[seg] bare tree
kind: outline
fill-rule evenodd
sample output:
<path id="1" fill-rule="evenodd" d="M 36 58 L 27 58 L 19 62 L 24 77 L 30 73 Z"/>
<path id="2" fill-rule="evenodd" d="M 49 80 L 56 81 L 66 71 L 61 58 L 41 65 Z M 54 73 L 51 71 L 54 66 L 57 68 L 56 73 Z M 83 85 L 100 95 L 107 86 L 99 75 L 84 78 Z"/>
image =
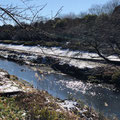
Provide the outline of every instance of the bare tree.
<path id="1" fill-rule="evenodd" d="M 106 4 L 102 6 L 103 12 L 108 14 L 112 14 L 115 8 L 120 5 L 120 0 L 111 0 L 111 1 L 106 3 Z"/>
<path id="2" fill-rule="evenodd" d="M 89 9 L 89 13 L 92 14 L 100 15 L 103 14 L 112 14 L 112 13 L 116 6 L 117 7 L 119 4 L 120 6 L 120 0 L 112 0 L 103 5 L 94 5 Z"/>
<path id="3" fill-rule="evenodd" d="M 101 5 L 93 5 L 89 10 L 89 12 L 90 14 L 99 15 L 103 13 L 103 10 Z"/>
<path id="4" fill-rule="evenodd" d="M 24 5 L 24 7 L 15 6 L 11 5 L 1 5 L 0 8 L 0 21 L 4 24 L 8 24 L 6 23 L 12 20 L 13 21 L 21 27 L 23 27 L 21 23 L 22 22 L 24 21 L 30 23 L 35 22 L 33 21 L 37 20 L 38 17 L 39 19 L 39 12 L 43 10 L 47 4 L 40 6 L 42 5 L 38 6 L 28 6 L 27 3 L 28 2 L 31 0 L 20 0 Z"/>

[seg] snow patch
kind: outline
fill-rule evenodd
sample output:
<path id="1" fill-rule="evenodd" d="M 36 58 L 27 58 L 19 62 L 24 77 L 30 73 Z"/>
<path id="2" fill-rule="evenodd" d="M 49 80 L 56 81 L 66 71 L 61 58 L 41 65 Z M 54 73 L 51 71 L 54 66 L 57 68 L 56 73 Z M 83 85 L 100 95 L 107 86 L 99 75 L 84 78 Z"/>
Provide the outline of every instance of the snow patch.
<path id="1" fill-rule="evenodd" d="M 90 68 L 94 68 L 100 66 L 104 65 L 103 64 L 92 62 L 85 61 L 81 60 L 77 60 L 76 58 L 88 59 L 92 59 L 92 60 L 94 59 L 101 60 L 103 59 L 99 57 L 98 54 L 94 53 L 91 53 L 83 51 L 72 51 L 68 49 L 66 49 L 64 50 L 58 47 L 50 47 L 52 48 L 37 46 L 31 46 L 15 45 L 10 45 L 0 44 L 0 47 L 3 49 L 8 49 L 17 50 L 29 53 L 34 54 L 34 56 L 30 56 L 29 59 L 37 59 L 37 55 L 40 55 L 45 57 L 46 56 L 50 57 L 57 58 L 61 61 L 61 64 L 66 63 L 70 65 L 70 66 L 74 66 L 80 68 L 86 68 L 84 67 Z M 120 61 L 120 59 L 116 56 L 109 56 L 108 58 L 111 60 Z M 24 55 L 23 57 L 25 57 Z"/>
<path id="2" fill-rule="evenodd" d="M 5 77 L 9 75 L 7 74 L 9 73 L 2 71 L 0 73 L 0 91 L 1 93 L 10 92 L 23 91 L 20 87 L 21 86 L 17 85 L 13 80 L 12 82 L 9 78 Z"/>
<path id="3" fill-rule="evenodd" d="M 58 104 L 64 109 L 67 109 L 69 111 L 75 108 L 76 108 L 77 102 L 69 101 L 70 100 L 66 100 L 63 102 Z"/>

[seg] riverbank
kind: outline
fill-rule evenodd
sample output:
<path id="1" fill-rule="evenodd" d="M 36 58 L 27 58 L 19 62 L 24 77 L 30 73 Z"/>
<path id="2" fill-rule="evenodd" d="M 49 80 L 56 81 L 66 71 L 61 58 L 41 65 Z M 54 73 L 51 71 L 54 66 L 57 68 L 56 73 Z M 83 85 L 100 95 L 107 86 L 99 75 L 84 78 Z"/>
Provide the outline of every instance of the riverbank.
<path id="1" fill-rule="evenodd" d="M 39 91 L 35 89 L 30 86 L 26 85 L 25 82 L 20 82 L 16 76 L 10 75 L 5 71 L 0 69 L 0 102 L 0 110 L 1 108 L 0 114 L 0 118 L 3 119 L 23 119 L 21 120 L 27 119 L 25 120 L 29 119 L 33 120 L 34 119 L 41 119 L 50 120 L 59 119 L 74 120 L 78 118 L 78 116 L 74 114 L 73 114 L 68 111 L 64 109 L 58 104 L 56 99 L 51 96 L 46 92 L 44 91 Z"/>
<path id="2" fill-rule="evenodd" d="M 0 69 L 0 85 L 1 83 L 0 90 L 0 110 L 1 108 L 0 115 L 1 115 L 0 118 L 3 119 L 20 119 L 25 120 L 29 119 L 34 120 L 40 119 L 41 120 L 53 120 L 57 119 L 61 120 L 65 119 L 66 120 L 75 120 L 79 119 L 83 120 L 85 119 L 98 120 L 101 118 L 103 120 L 107 120 L 105 117 L 100 114 L 96 113 L 92 108 L 90 108 L 79 101 L 75 101 L 67 100 L 63 101 L 59 99 L 54 98 L 46 92 L 44 91 L 39 91 L 31 87 L 31 85 L 28 86 L 28 83 L 23 82 L 19 81 L 17 77 L 12 75 L 10 75 L 5 71 Z"/>
<path id="3" fill-rule="evenodd" d="M 112 89 L 115 87 L 118 89 L 120 88 L 119 76 L 120 72 L 120 68 L 115 66 L 106 64 L 97 54 L 93 53 L 89 53 L 80 51 L 76 51 L 62 50 L 59 48 L 44 48 L 36 46 L 32 47 L 28 46 L 16 45 L 8 45 L 0 44 L 0 57 L 10 60 L 12 60 L 20 63 L 36 66 L 34 65 L 39 66 L 42 64 L 48 65 L 52 67 L 55 70 L 61 71 L 61 72 L 72 76 L 85 82 L 99 84 L 105 84 L 102 86 L 106 86 Z M 120 60 L 115 56 L 111 56 L 110 59 L 113 60 Z"/>

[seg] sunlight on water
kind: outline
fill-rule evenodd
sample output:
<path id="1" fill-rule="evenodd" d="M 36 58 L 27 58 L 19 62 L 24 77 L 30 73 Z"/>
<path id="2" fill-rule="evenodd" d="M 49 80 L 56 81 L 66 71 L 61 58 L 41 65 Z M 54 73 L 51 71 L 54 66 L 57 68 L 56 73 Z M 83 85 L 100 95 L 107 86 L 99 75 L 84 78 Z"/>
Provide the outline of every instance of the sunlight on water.
<path id="1" fill-rule="evenodd" d="M 26 80 L 27 81 L 33 84 L 34 87 L 41 90 L 45 90 L 49 93 L 54 96 L 63 99 L 67 99 L 71 94 L 74 98 L 82 100 L 87 104 L 93 107 L 97 110 L 104 113 L 109 116 L 114 114 L 118 117 L 120 118 L 120 93 L 114 92 L 110 90 L 103 87 L 101 86 L 103 85 L 96 85 L 83 83 L 83 82 L 67 75 L 63 74 L 45 72 L 37 71 L 38 68 L 34 68 L 29 66 L 24 65 L 20 65 L 14 62 L 9 61 L 0 59 L 0 68 L 1 68 L 8 71 L 11 74 L 15 75 L 20 79 Z M 41 70 L 43 69 L 45 68 L 41 68 Z M 46 71 L 47 71 L 46 67 L 45 70 Z"/>

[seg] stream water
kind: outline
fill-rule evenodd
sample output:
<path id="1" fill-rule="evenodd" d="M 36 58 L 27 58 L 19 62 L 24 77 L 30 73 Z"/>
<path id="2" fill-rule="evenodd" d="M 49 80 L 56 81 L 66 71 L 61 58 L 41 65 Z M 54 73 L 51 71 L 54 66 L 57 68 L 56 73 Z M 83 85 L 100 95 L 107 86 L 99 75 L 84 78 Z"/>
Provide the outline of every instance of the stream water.
<path id="1" fill-rule="evenodd" d="M 48 93 L 55 97 L 57 97 L 61 99 L 67 99 L 70 95 L 74 96 L 74 98 L 78 99 L 83 100 L 85 104 L 87 104 L 92 107 L 108 116 L 116 115 L 120 120 L 120 93 L 118 92 L 114 92 L 106 88 L 104 88 L 100 85 L 95 85 L 83 83 L 83 82 L 67 75 L 66 75 L 59 73 L 53 72 L 55 73 L 46 73 L 43 75 L 38 71 L 34 70 L 32 67 L 24 65 L 21 65 L 15 62 L 7 61 L 9 60 L 0 59 L 0 68 L 1 68 L 7 71 L 11 74 L 15 75 L 20 79 L 26 80 L 28 82 L 32 84 L 33 84 L 34 87 L 41 90 L 45 90 L 49 92 Z M 43 67 L 42 68 L 38 68 L 49 72 L 48 69 L 49 68 Z"/>

